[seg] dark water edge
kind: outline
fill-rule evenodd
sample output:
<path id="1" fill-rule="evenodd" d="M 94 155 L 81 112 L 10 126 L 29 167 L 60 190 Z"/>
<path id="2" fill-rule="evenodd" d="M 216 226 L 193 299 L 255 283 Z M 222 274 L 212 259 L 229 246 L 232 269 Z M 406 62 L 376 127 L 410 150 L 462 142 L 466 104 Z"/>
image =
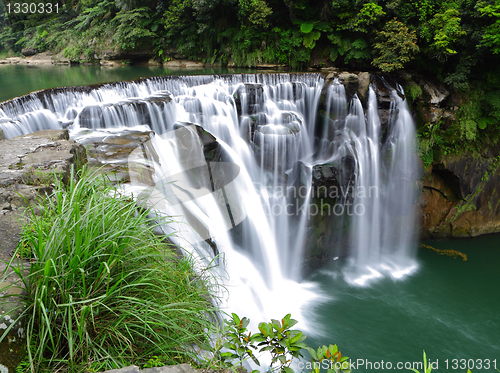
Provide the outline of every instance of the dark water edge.
<path id="1" fill-rule="evenodd" d="M 326 269 L 312 276 L 311 280 L 319 284 L 323 290 L 331 299 L 322 304 L 311 307 L 306 314 L 313 319 L 318 329 L 328 331 L 323 335 L 306 339 L 310 346 L 336 343 L 341 351 L 355 361 L 363 359 L 365 366 L 357 366 L 357 371 L 366 372 L 397 371 L 396 362 L 421 362 L 423 349 L 432 363 L 438 361 L 436 372 L 467 372 L 467 368 L 461 369 L 467 363 L 473 372 L 496 372 L 493 362 L 496 358 L 496 367 L 500 370 L 500 234 L 468 239 L 426 241 L 422 243 L 443 250 L 457 250 L 469 256 L 467 261 L 438 254 L 426 248 L 418 248 L 419 272 L 401 281 L 385 279 L 365 288 L 353 287 L 346 283 L 335 269 Z M 392 362 L 392 369 L 376 369 L 376 365 L 366 367 L 367 362 L 382 362 Z M 486 369 L 486 359 L 490 359 L 490 368 Z"/>
<path id="2" fill-rule="evenodd" d="M 182 75 L 199 75 L 248 73 L 261 72 L 260 70 L 217 68 L 192 69 L 178 68 L 167 68 L 152 66 L 130 66 L 112 67 L 93 65 L 39 65 L 35 66 L 25 65 L 0 65 L 0 102 L 39 90 L 60 87 L 77 86 L 122 81 L 131 80 L 155 76 Z"/>

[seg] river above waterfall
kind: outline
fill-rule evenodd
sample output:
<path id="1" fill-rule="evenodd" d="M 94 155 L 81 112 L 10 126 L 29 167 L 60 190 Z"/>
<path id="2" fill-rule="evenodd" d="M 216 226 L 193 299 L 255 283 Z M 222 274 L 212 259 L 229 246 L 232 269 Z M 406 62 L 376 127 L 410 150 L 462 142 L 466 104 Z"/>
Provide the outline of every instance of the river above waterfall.
<path id="1" fill-rule="evenodd" d="M 261 210 L 246 233 L 236 232 L 237 238 L 228 236 L 224 227 L 215 238 L 222 251 L 236 242 L 238 247 L 228 254 L 229 274 L 241 275 L 242 269 L 246 271 L 238 284 L 229 286 L 229 291 L 239 295 L 232 304 L 251 300 L 252 308 L 242 303 L 237 308 L 256 323 L 262 315 L 279 318 L 288 312 L 302 311 L 301 321 L 308 321 L 306 325 L 310 344 L 337 343 L 344 355 L 373 361 L 420 361 L 421 353 L 425 348 L 430 360 L 450 358 L 450 370 L 440 367 L 439 371 L 451 371 L 451 358 L 498 359 L 498 315 L 499 297 L 494 297 L 499 278 L 493 269 L 500 255 L 497 236 L 461 241 L 443 241 L 430 244 L 438 248 L 452 247 L 469 255 L 469 261 L 463 262 L 420 248 L 417 260 L 410 254 L 404 254 L 410 261 L 408 276 L 384 276 L 377 270 L 371 273 L 380 278 L 363 288 L 346 282 L 343 270 L 325 265 L 301 282 L 290 281 L 289 277 L 298 278 L 294 270 L 284 273 L 290 266 L 279 262 L 294 264 L 300 256 L 282 257 L 277 249 L 288 250 L 304 237 L 300 221 L 289 222 L 285 219 L 268 220 Z M 296 134 L 309 125 L 315 125 L 315 119 L 308 120 L 310 113 L 294 95 L 303 91 L 301 100 L 311 103 L 319 99 L 314 92 L 321 91 L 322 77 L 317 76 L 310 80 L 291 87 L 289 81 L 276 79 L 283 86 L 265 93 L 276 99 L 268 109 L 259 129 L 250 132 L 262 157 L 260 164 L 254 164 L 255 160 L 245 159 L 245 148 L 236 146 L 239 140 L 231 127 L 234 122 L 226 104 L 233 91 L 220 86 L 212 90 L 185 88 L 172 99 L 182 111 L 172 111 L 177 117 L 154 117 L 154 113 L 171 113 L 163 106 L 157 111 L 158 102 L 166 103 L 165 96 L 148 96 L 140 108 L 147 108 L 149 121 L 161 129 L 161 120 L 175 119 L 165 129 L 173 130 L 175 121 L 183 120 L 201 124 L 219 139 L 228 161 L 250 171 L 240 177 L 256 177 L 260 189 L 245 191 L 246 195 L 254 195 L 249 205 L 264 198 L 270 206 L 285 206 L 282 195 L 264 194 L 271 186 L 275 191 L 283 179 L 259 175 L 255 170 L 268 168 L 277 175 L 300 155 L 306 161 L 315 143 L 311 136 L 298 140 Z M 322 158 L 335 161 L 321 170 L 323 177 L 349 165 L 353 157 L 358 157 L 364 144 L 378 139 L 378 135 L 370 137 L 356 130 L 365 119 L 359 99 L 351 97 L 349 110 L 342 103 L 330 117 L 337 131 L 349 130 L 350 142 L 339 136 L 335 137 L 345 149 L 332 158 L 327 145 Z M 98 131 L 107 126 L 118 128 L 118 118 L 138 119 L 127 111 L 129 107 L 139 107 L 137 100 L 96 106 L 92 101 L 85 111 L 72 111 L 63 105 L 56 116 L 37 109 L 58 127 L 60 118 L 71 119 L 76 113 L 86 126 Z M 377 260 L 383 250 L 383 240 L 371 224 L 375 220 L 381 223 L 384 210 L 396 211 L 389 204 L 385 208 L 378 205 L 370 209 L 373 218 L 356 224 L 351 228 L 338 224 L 356 238 L 368 231 L 370 240 L 350 240 L 360 247 L 355 256 L 365 265 Z M 388 181 L 389 167 L 377 166 L 378 173 L 366 179 L 385 177 L 383 185 L 395 193 L 402 178 Z M 211 115 L 220 119 L 208 125 L 197 112 L 208 110 L 203 99 L 215 94 L 217 105 L 210 106 Z M 227 215 L 210 215 L 218 226 L 234 226 L 236 217 L 233 210 Z M 365 152 L 367 169 L 385 146 L 378 146 Z M 242 255 L 249 232 L 254 242 L 249 256 Z M 364 251 L 375 245 L 378 252 L 366 264 Z M 284 134 L 292 141 L 266 141 L 266 137 Z M 97 81 L 75 83 L 71 79 L 67 83 L 60 79 L 57 86 L 92 83 Z M 29 88 L 20 73 L 20 85 L 28 92 L 42 87 Z M 337 95 L 347 102 L 336 82 L 332 100 Z M 397 116 L 408 109 L 398 106 L 393 119 L 394 124 L 399 120 Z M 265 281 L 273 281 L 276 291 L 266 291 Z M 251 91 L 243 91 L 239 102 L 249 99 Z M 23 123 L 29 124 L 34 117 L 23 113 Z M 344 258 L 332 257 L 331 263 L 345 264 Z M 392 145 L 384 148 L 393 149 L 398 140 L 386 135 Z M 173 139 L 161 138 L 156 144 L 168 144 Z M 240 191 L 248 182 L 244 178 L 236 189 Z M 254 312 L 253 307 L 266 310 L 261 314 Z M 1 87 L 6 87 L 13 78 L 7 82 L 0 80 Z M 396 170 L 405 171 L 409 168 L 395 165 Z M 263 149 L 276 158 L 266 158 Z M 305 171 L 314 163 L 305 161 Z M 383 161 L 387 162 L 391 152 L 386 152 Z M 221 197 L 227 206 L 227 196 L 222 193 Z M 275 241 L 277 237 L 286 237 L 285 241 Z M 210 211 L 221 207 L 214 203 Z M 207 210 L 205 206 L 198 206 L 201 212 Z M 396 207 L 404 207 L 405 203 L 398 203 Z M 175 144 L 174 153 L 181 149 Z M 270 234 L 271 228 L 279 233 Z M 140 76 L 147 76 L 140 70 Z M 127 126 L 139 124 L 130 122 Z M 357 152 L 351 150 L 356 145 Z M 342 246 L 340 239 L 336 244 Z"/>
<path id="2" fill-rule="evenodd" d="M 212 68 L 198 69 L 165 68 L 154 66 L 131 66 L 109 67 L 94 65 L 0 65 L 0 102 L 38 90 L 51 88 L 97 84 L 138 79 L 142 77 L 169 75 L 186 75 L 238 73 L 249 72 L 252 70 L 246 69 Z"/>

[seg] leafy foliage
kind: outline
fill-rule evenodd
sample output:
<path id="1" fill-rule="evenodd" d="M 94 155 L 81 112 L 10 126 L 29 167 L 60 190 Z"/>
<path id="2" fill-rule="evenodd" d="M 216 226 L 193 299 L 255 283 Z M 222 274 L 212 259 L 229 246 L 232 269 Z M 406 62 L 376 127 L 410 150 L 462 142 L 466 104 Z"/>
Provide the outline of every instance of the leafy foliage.
<path id="1" fill-rule="evenodd" d="M 285 6 L 274 0 L 147 0 L 73 0 L 61 3 L 60 12 L 49 15 L 31 14 L 8 14 L 0 11 L 0 53 L 11 55 L 19 54 L 24 47 L 63 53 L 72 60 L 103 58 L 106 51 L 150 51 L 159 61 L 168 60 L 176 56 L 212 63 L 233 64 L 244 67 L 254 66 L 261 63 L 282 64 L 295 68 L 308 66 L 312 57 L 327 57 L 326 64 L 358 69 L 367 69 L 374 66 L 387 73 L 407 67 L 431 74 L 457 89 L 466 90 L 470 79 L 488 73 L 496 63 L 500 49 L 500 5 L 495 0 L 440 2 L 436 0 L 391 0 L 384 2 L 365 0 L 352 1 L 342 0 L 319 2 L 308 0 L 285 0 Z M 5 10 L 3 2 L 0 7 Z"/>
<path id="2" fill-rule="evenodd" d="M 249 22 L 254 25 L 259 26 L 267 27 L 268 23 L 265 19 L 273 13 L 272 9 L 268 6 L 265 0 L 239 0 L 240 13 L 240 17 L 244 19 L 248 19 Z"/>
<path id="3" fill-rule="evenodd" d="M 235 314 L 233 312 L 231 320 L 225 320 L 225 326 L 226 326 L 224 338 L 228 340 L 224 342 L 222 346 L 229 351 L 225 352 L 219 352 L 218 356 L 221 360 L 228 361 L 235 359 L 241 364 L 250 356 L 257 365 L 261 365 L 254 354 L 254 350 L 258 350 L 254 343 L 262 340 L 261 336 L 257 334 L 252 335 L 251 332 L 247 334 L 247 328 L 251 320 L 245 317 L 241 319 Z"/>
<path id="4" fill-rule="evenodd" d="M 27 295 L 17 295 L 25 305 L 19 317 L 26 317 L 28 363 L 31 371 L 58 370 L 63 367 L 72 371 L 99 371 L 121 367 L 135 363 L 144 364 L 153 356 L 165 355 L 172 359 L 180 356 L 182 360 L 187 361 L 191 353 L 184 347 L 192 343 L 203 343 L 212 329 L 210 317 L 215 308 L 208 302 L 209 293 L 204 283 L 194 272 L 188 259 L 177 257 L 148 226 L 147 211 L 138 211 L 133 200 L 122 195 L 105 180 L 93 174 L 83 174 L 77 182 L 73 177 L 67 187 L 58 182 L 55 192 L 40 204 L 41 215 L 30 214 L 30 222 L 23 232 L 23 239 L 18 249 L 19 256 L 29 248 L 31 259 L 30 267 L 26 268 L 22 259 L 17 263 L 12 259 L 9 270 L 2 275 L 7 276 L 11 270 L 19 276 Z M 5 339 L 7 330 L 0 338 Z"/>
<path id="5" fill-rule="evenodd" d="M 377 38 L 379 42 L 374 45 L 374 49 L 378 52 L 378 57 L 373 60 L 372 64 L 376 66 L 385 72 L 389 72 L 403 68 L 405 64 L 411 60 L 413 56 L 419 49 L 416 43 L 416 34 L 414 31 L 410 31 L 404 24 L 395 19 L 387 23 L 383 31 L 380 32 Z"/>
<path id="6" fill-rule="evenodd" d="M 477 135 L 478 123 L 480 121 L 482 114 L 481 104 L 482 98 L 482 91 L 478 90 L 470 90 L 469 93 L 471 99 L 467 100 L 461 107 L 459 112 L 459 116 L 457 122 L 459 126 L 461 135 L 463 139 L 468 140 L 475 140 Z M 486 126 L 486 122 L 483 120 L 481 125 L 484 129 Z"/>
<path id="7" fill-rule="evenodd" d="M 152 19 L 148 17 L 148 13 L 149 9 L 146 6 L 141 8 L 135 9 L 128 11 L 120 11 L 113 20 L 113 23 L 116 24 L 116 32 L 114 36 L 114 41 L 120 45 L 123 50 L 132 50 L 141 45 L 147 44 L 149 38 L 154 38 L 158 35 L 151 30 L 158 30 L 158 24 L 153 24 L 150 31 L 149 27 L 153 23 Z"/>
<path id="8" fill-rule="evenodd" d="M 294 373 L 290 367 L 293 358 L 303 358 L 301 351 L 306 349 L 312 355 L 312 361 L 319 363 L 325 359 L 335 362 L 343 363 L 350 358 L 342 357 L 336 346 L 322 346 L 316 352 L 303 343 L 305 337 L 301 331 L 292 329 L 297 323 L 289 314 L 280 320 L 271 320 L 271 322 L 261 322 L 258 326 L 260 333 L 253 334 L 247 331 L 250 320 L 245 317 L 241 318 L 233 313 L 231 318 L 225 321 L 224 333 L 215 347 L 203 346 L 213 352 L 215 359 L 222 361 L 228 366 L 232 366 L 233 360 L 241 365 L 245 360 L 250 359 L 256 364 L 260 366 L 257 354 L 268 352 L 271 356 L 271 364 L 268 371 L 278 371 L 282 373 Z M 328 372 L 340 372 L 349 373 L 350 370 L 335 369 Z"/>
<path id="9" fill-rule="evenodd" d="M 368 60 L 371 55 L 368 49 L 368 44 L 363 38 L 359 38 L 353 41 L 350 39 L 342 39 L 339 35 L 335 34 L 328 35 L 328 37 L 334 46 L 330 52 L 330 57 L 332 61 L 336 61 L 339 56 L 342 56 L 344 61 L 348 63 L 352 60 Z"/>
<path id="10" fill-rule="evenodd" d="M 477 9 L 483 17 L 489 17 L 495 21 L 486 27 L 483 34 L 482 39 L 481 45 L 489 47 L 493 54 L 500 54 L 500 3 L 496 2 L 493 4 L 487 4 L 484 2 L 478 2 L 476 6 Z"/>
<path id="11" fill-rule="evenodd" d="M 435 52 L 439 59 L 448 55 L 457 54 L 457 50 L 451 48 L 460 37 L 466 35 L 466 31 L 462 29 L 460 24 L 461 20 L 457 9 L 450 8 L 443 13 L 437 13 L 429 22 L 429 26 L 424 26 L 422 34 L 431 42 L 430 49 Z"/>

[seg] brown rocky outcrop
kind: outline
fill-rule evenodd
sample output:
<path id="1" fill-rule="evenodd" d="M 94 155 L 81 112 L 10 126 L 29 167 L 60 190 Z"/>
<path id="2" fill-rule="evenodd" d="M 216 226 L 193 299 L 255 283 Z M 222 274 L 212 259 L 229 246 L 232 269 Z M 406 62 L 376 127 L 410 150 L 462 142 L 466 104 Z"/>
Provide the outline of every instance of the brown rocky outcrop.
<path id="1" fill-rule="evenodd" d="M 429 167 L 422 182 L 422 189 L 418 202 L 421 213 L 421 237 L 471 237 L 483 234 L 500 232 L 500 182 L 499 163 L 496 157 L 487 158 L 467 155 L 446 157 L 442 161 Z"/>
<path id="2" fill-rule="evenodd" d="M 465 152 L 453 155 L 438 151 L 421 182 L 421 192 L 417 201 L 420 214 L 420 232 L 422 238 L 437 237 L 471 237 L 483 234 L 500 232 L 500 188 L 496 188 L 500 182 L 500 148 L 494 146 L 481 150 L 479 155 Z M 418 127 L 439 125 L 443 128 L 450 128 L 455 122 L 464 99 L 463 94 L 452 90 L 441 83 L 419 75 L 400 72 L 399 79 L 403 84 L 407 98 L 410 102 Z"/>

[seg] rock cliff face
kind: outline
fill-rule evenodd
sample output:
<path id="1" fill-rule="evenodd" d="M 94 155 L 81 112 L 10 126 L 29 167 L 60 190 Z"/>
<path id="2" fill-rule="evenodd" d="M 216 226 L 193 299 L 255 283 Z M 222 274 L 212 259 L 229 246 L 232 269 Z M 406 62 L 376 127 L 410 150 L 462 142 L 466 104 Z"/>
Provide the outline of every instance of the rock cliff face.
<path id="1" fill-rule="evenodd" d="M 446 157 L 441 163 L 434 164 L 429 167 L 422 181 L 422 189 L 418 202 L 421 213 L 421 237 L 471 237 L 483 234 L 500 232 L 500 176 L 498 172 L 499 163 L 497 157 L 475 157 L 468 155 Z"/>
<path id="2" fill-rule="evenodd" d="M 462 153 L 458 155 L 440 154 L 436 157 L 430 166 L 425 169 L 425 174 L 421 181 L 421 191 L 417 203 L 420 212 L 421 238 L 472 237 L 484 234 L 500 232 L 500 146 L 481 149 L 480 154 Z M 439 125 L 449 129 L 457 119 L 460 107 L 464 101 L 463 95 L 453 91 L 441 84 L 419 76 L 402 73 L 398 77 L 404 86 L 407 97 L 412 103 L 413 112 L 418 127 Z"/>

